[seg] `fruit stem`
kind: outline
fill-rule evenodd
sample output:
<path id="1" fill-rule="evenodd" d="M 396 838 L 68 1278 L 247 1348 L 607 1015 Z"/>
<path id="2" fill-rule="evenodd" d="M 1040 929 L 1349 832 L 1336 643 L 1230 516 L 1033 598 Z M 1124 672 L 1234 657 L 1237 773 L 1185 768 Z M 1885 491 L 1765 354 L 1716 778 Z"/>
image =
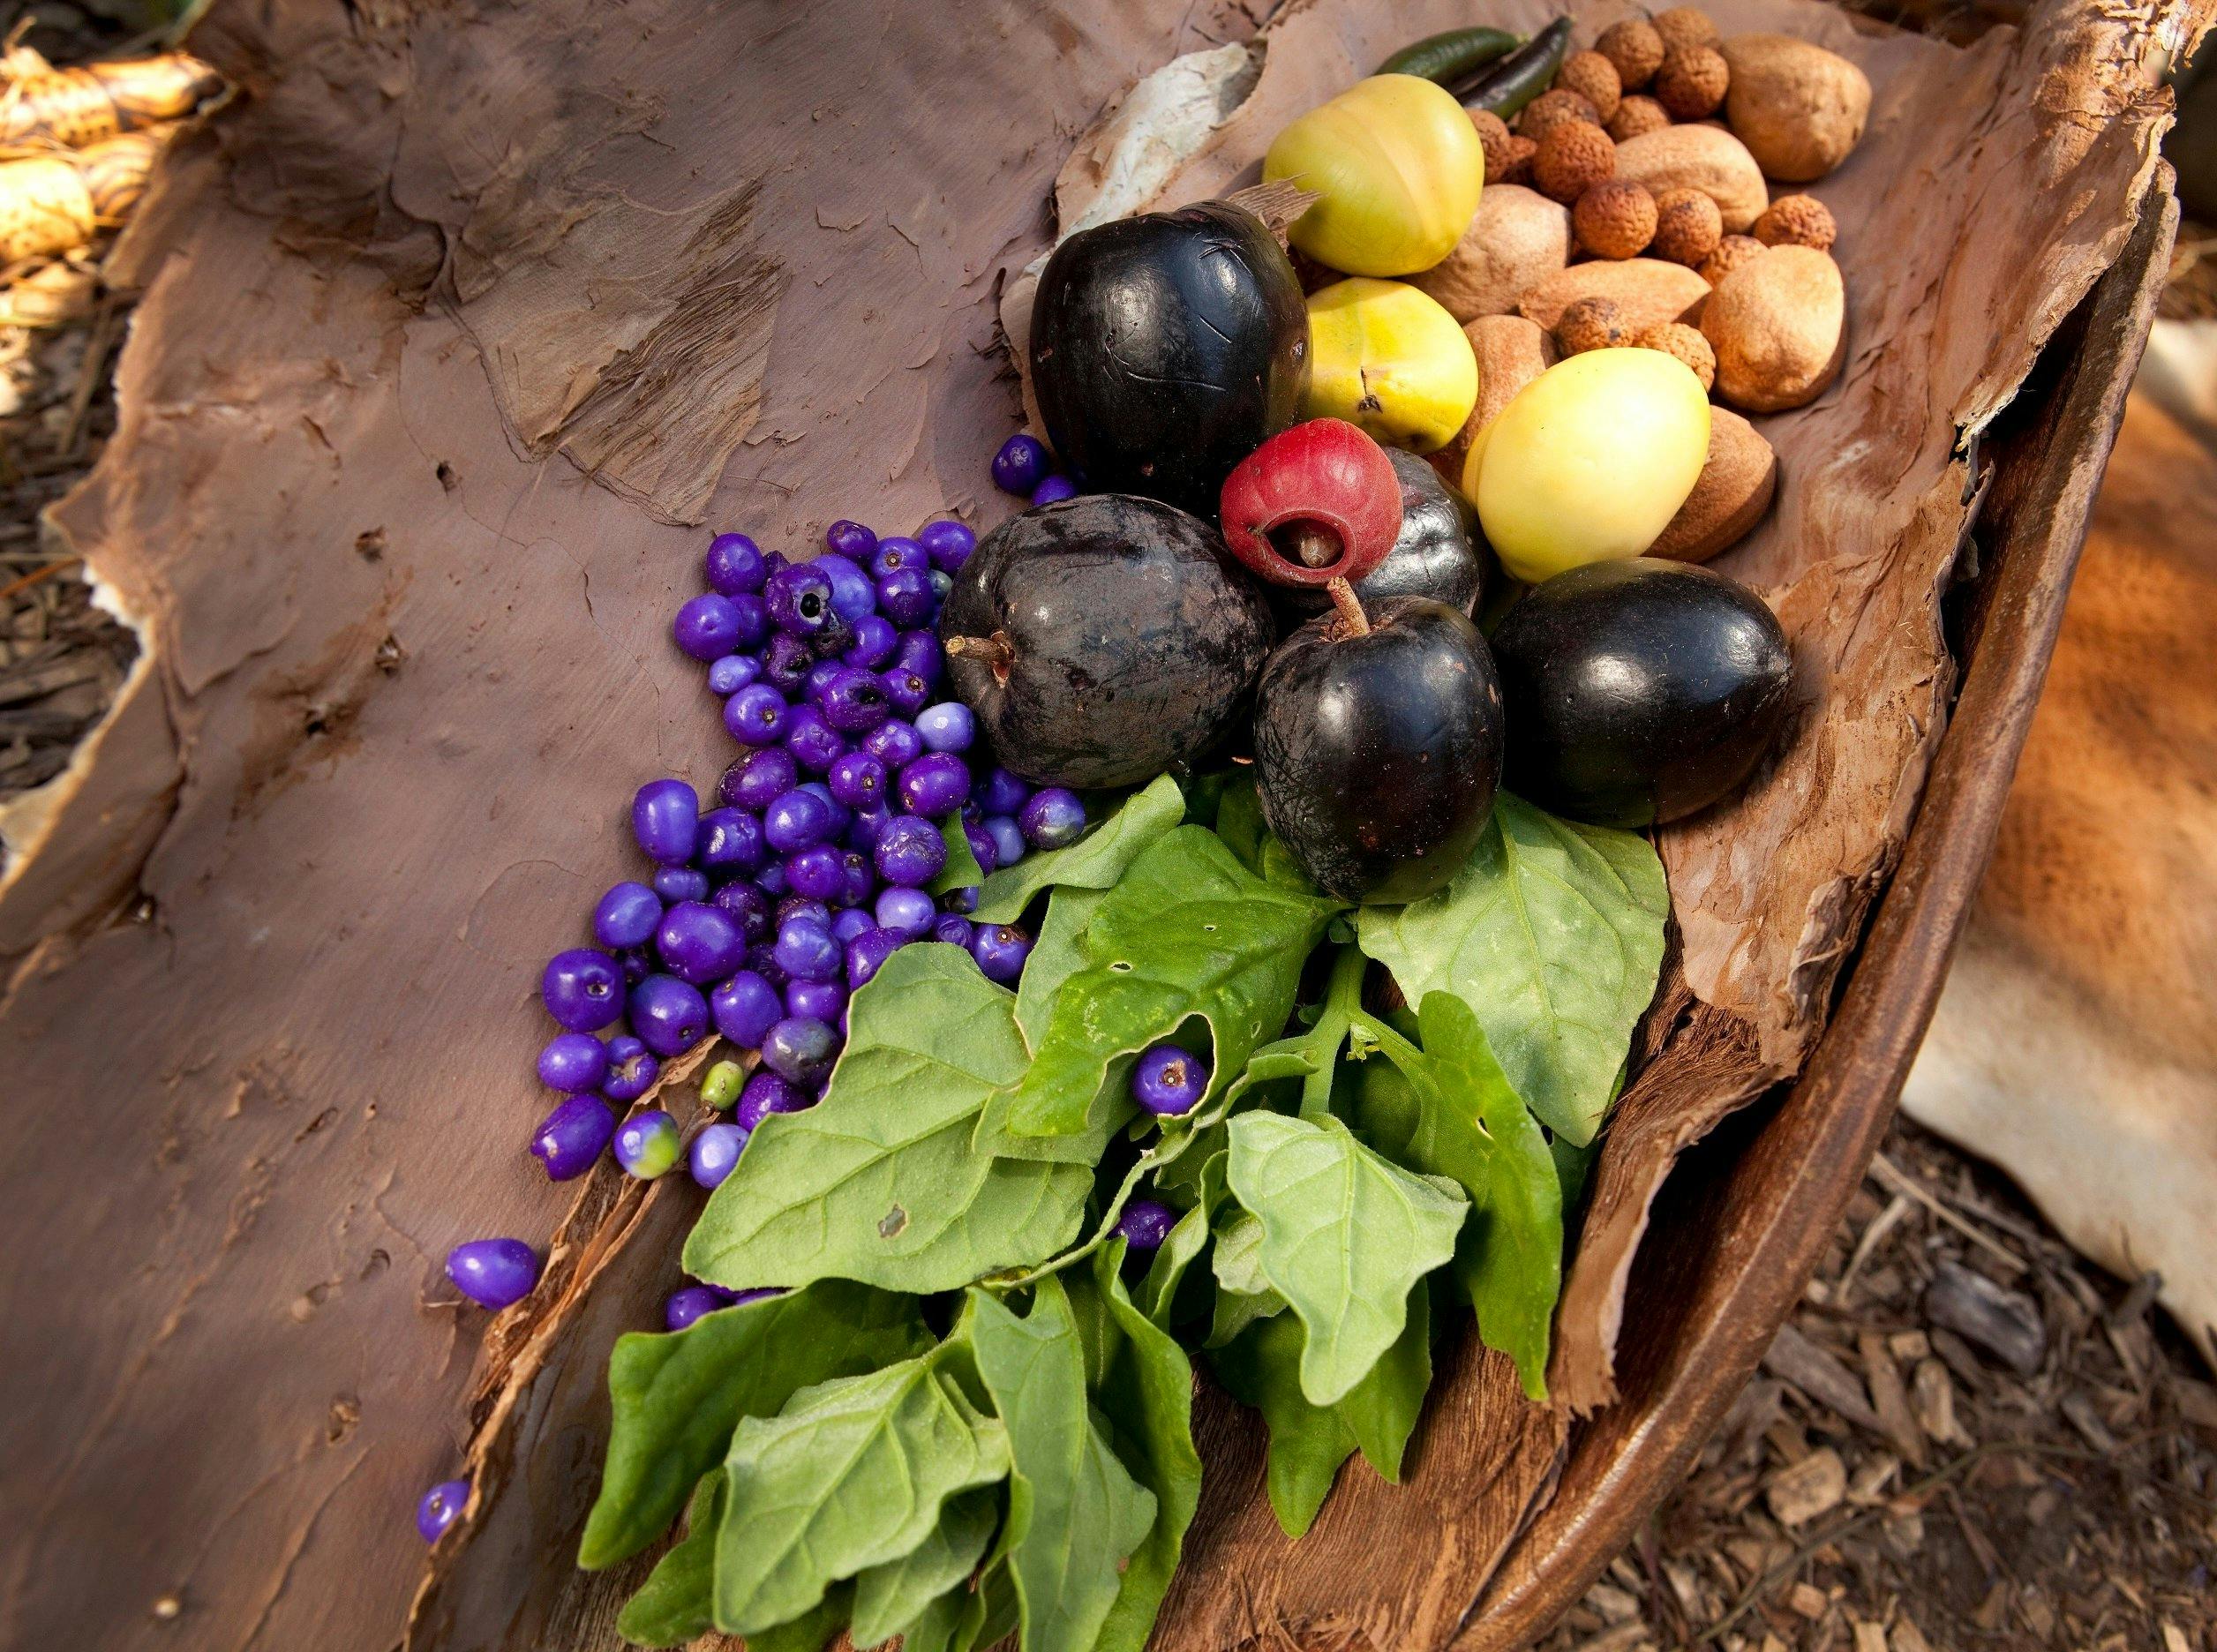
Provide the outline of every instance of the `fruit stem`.
<path id="1" fill-rule="evenodd" d="M 1368 635 L 1372 627 L 1351 584 L 1344 577 L 1334 577 L 1326 582 L 1326 589 L 1349 634 L 1359 636 Z"/>
<path id="2" fill-rule="evenodd" d="M 960 635 L 946 638 L 943 643 L 944 653 L 954 657 L 972 657 L 985 661 L 999 680 L 1005 681 L 1014 662 L 1014 650 L 1006 636 L 998 632 L 983 638 Z"/>

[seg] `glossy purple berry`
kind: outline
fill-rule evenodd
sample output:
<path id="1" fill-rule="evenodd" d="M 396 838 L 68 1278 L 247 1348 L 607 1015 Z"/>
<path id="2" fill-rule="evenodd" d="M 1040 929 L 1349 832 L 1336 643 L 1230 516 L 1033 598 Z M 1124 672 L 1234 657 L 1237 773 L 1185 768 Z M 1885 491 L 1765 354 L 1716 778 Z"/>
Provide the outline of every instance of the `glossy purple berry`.
<path id="1" fill-rule="evenodd" d="M 711 1287 L 695 1285 L 684 1288 L 672 1294 L 665 1301 L 664 1317 L 665 1330 L 672 1333 L 683 1331 L 707 1314 L 717 1311 L 729 1305 L 725 1297 Z"/>
<path id="2" fill-rule="evenodd" d="M 562 951 L 549 961 L 542 976 L 542 997 L 545 1007 L 559 1025 L 578 1033 L 596 1032 L 615 1019 L 623 1004 L 623 978 L 616 960 L 602 950 L 581 948 Z"/>
<path id="3" fill-rule="evenodd" d="M 911 937 L 891 927 L 879 927 L 866 931 L 846 943 L 845 969 L 850 989 L 858 990 L 873 978 L 887 958 Z"/>
<path id="4" fill-rule="evenodd" d="M 1177 1212 L 1160 1201 L 1141 1198 L 1130 1200 L 1120 1215 L 1113 1232 L 1124 1237 L 1133 1252 L 1153 1251 L 1161 1246 L 1177 1220 Z"/>
<path id="5" fill-rule="evenodd" d="M 882 540 L 868 566 L 870 574 L 877 581 L 902 568 L 928 568 L 930 564 L 926 550 L 917 540 L 903 537 L 894 537 Z"/>
<path id="6" fill-rule="evenodd" d="M 832 764 L 850 748 L 846 738 L 830 726 L 819 709 L 811 703 L 793 707 L 785 743 L 786 748 L 803 770 L 815 775 L 826 774 Z"/>
<path id="7" fill-rule="evenodd" d="M 720 1122 L 708 1124 L 696 1134 L 688 1146 L 688 1168 L 693 1180 L 703 1188 L 714 1190 L 727 1178 L 738 1161 L 748 1133 L 733 1123 Z"/>
<path id="8" fill-rule="evenodd" d="M 695 986 L 670 975 L 650 975 L 631 988 L 628 1002 L 628 1019 L 635 1034 L 658 1055 L 669 1056 L 683 1053 L 706 1033 L 709 1019 L 707 1002 Z"/>
<path id="9" fill-rule="evenodd" d="M 752 1133 L 769 1115 L 800 1112 L 810 1105 L 810 1098 L 805 1091 L 777 1072 L 759 1070 L 748 1079 L 734 1111 L 733 1122 Z"/>
<path id="10" fill-rule="evenodd" d="M 770 617 L 779 631 L 802 639 L 820 630 L 833 611 L 831 582 L 825 574 L 807 564 L 793 564 L 775 570 L 766 581 L 763 594 Z"/>
<path id="11" fill-rule="evenodd" d="M 841 964 L 841 949 L 824 926 L 794 918 L 786 921 L 780 928 L 774 950 L 777 961 L 793 980 L 827 981 L 837 979 Z"/>
<path id="12" fill-rule="evenodd" d="M 831 935 L 843 946 L 866 930 L 878 927 L 874 913 L 864 906 L 855 905 L 836 912 L 830 927 Z"/>
<path id="13" fill-rule="evenodd" d="M 1009 438 L 991 461 L 991 476 L 996 485 L 1004 492 L 1027 497 L 1048 476 L 1050 460 L 1044 446 L 1033 437 L 1020 432 Z"/>
<path id="14" fill-rule="evenodd" d="M 601 1087 L 601 1094 L 612 1103 L 627 1105 L 642 1098 L 658 1081 L 660 1070 L 659 1060 L 639 1038 L 627 1034 L 615 1037 L 608 1040 L 609 1072 Z"/>
<path id="15" fill-rule="evenodd" d="M 446 1258 L 445 1273 L 466 1297 L 481 1306 L 499 1311 L 525 1298 L 537 1285 L 540 1266 L 539 1258 L 522 1240 L 504 1237 L 472 1241 L 455 1246 Z"/>
<path id="16" fill-rule="evenodd" d="M 992 836 L 981 824 L 965 821 L 963 829 L 966 839 L 981 872 L 990 875 L 999 865 L 997 846 Z"/>
<path id="17" fill-rule="evenodd" d="M 838 665 L 816 700 L 824 721 L 840 732 L 852 735 L 864 734 L 886 721 L 890 714 L 886 685 L 878 673 L 865 667 Z"/>
<path id="18" fill-rule="evenodd" d="M 776 959 L 774 940 L 755 942 L 749 947 L 744 964 L 745 970 L 758 975 L 780 995 L 781 1004 L 783 989 L 789 982 L 790 977 Z"/>
<path id="19" fill-rule="evenodd" d="M 542 1120 L 531 1140 L 530 1153 L 539 1160 L 550 1180 L 559 1182 L 573 1179 L 589 1170 L 609 1144 L 616 1127 L 616 1115 L 607 1103 L 593 1095 L 576 1095 L 565 1100 Z"/>
<path id="20" fill-rule="evenodd" d="M 897 886 L 886 889 L 878 895 L 874 910 L 878 925 L 904 939 L 913 939 L 928 933 L 937 915 L 936 905 L 930 896 L 921 890 Z"/>
<path id="21" fill-rule="evenodd" d="M 724 533 L 712 538 L 704 559 L 704 574 L 710 588 L 727 597 L 758 591 L 768 572 L 763 552 L 752 538 L 741 533 Z"/>
<path id="22" fill-rule="evenodd" d="M 939 897 L 942 911 L 965 916 L 975 912 L 981 890 L 975 885 L 944 891 Z"/>
<path id="23" fill-rule="evenodd" d="M 537 1063 L 537 1072 L 541 1083 L 558 1092 L 571 1093 L 597 1090 L 606 1075 L 608 1061 L 606 1046 L 598 1039 L 584 1032 L 567 1032 L 554 1037 L 540 1052 Z"/>
<path id="24" fill-rule="evenodd" d="M 780 631 L 770 640 L 762 655 L 764 680 L 785 694 L 797 693 L 817 658 L 803 640 Z"/>
<path id="25" fill-rule="evenodd" d="M 946 846 L 940 832 L 930 822 L 912 815 L 894 818 L 882 831 L 872 855 L 878 875 L 891 884 L 913 887 L 929 883 L 946 864 Z"/>
<path id="26" fill-rule="evenodd" d="M 838 903 L 847 908 L 859 907 L 870 899 L 877 887 L 873 861 L 874 845 L 870 855 L 851 850 L 842 856 L 843 878 Z"/>
<path id="27" fill-rule="evenodd" d="M 892 657 L 898 642 L 899 632 L 891 620 L 874 613 L 865 615 L 851 623 L 854 639 L 840 657 L 846 665 L 873 669 L 880 668 Z"/>
<path id="28" fill-rule="evenodd" d="M 808 565 L 825 576 L 830 584 L 832 612 L 849 626 L 874 612 L 876 597 L 872 581 L 863 564 L 863 560 L 835 551 L 817 557 Z"/>
<path id="29" fill-rule="evenodd" d="M 769 682 L 755 682 L 737 692 L 724 703 L 723 718 L 726 730 L 733 739 L 754 747 L 773 747 L 785 734 L 790 710 L 783 692 Z"/>
<path id="30" fill-rule="evenodd" d="M 828 903 L 840 899 L 845 883 L 843 852 L 833 845 L 819 845 L 788 856 L 784 864 L 787 879 L 794 893 Z"/>
<path id="31" fill-rule="evenodd" d="M 460 1518 L 467 1505 L 471 1488 L 469 1480 L 457 1479 L 435 1484 L 426 1491 L 416 1508 L 416 1524 L 418 1534 L 426 1543 L 435 1543 Z"/>
<path id="32" fill-rule="evenodd" d="M 785 989 L 785 1009 L 790 1017 L 838 1024 L 848 1002 L 846 989 L 836 980 L 816 981 L 795 980 Z"/>
<path id="33" fill-rule="evenodd" d="M 765 809 L 763 819 L 763 836 L 769 846 L 784 855 L 828 841 L 834 830 L 831 807 L 813 791 L 796 788 L 779 796 Z"/>
<path id="34" fill-rule="evenodd" d="M 650 944 L 621 950 L 615 955 L 623 975 L 627 989 L 654 972 L 657 960 Z M 664 868 L 658 878 L 668 876 L 671 869 Z"/>
<path id="35" fill-rule="evenodd" d="M 931 932 L 931 939 L 937 942 L 958 946 L 967 951 L 975 928 L 967 919 L 957 913 L 944 912 L 935 920 Z"/>
<path id="36" fill-rule="evenodd" d="M 726 768 L 718 785 L 718 798 L 722 804 L 759 813 L 797 781 L 797 769 L 789 754 L 776 747 L 764 747 L 742 755 Z"/>
<path id="37" fill-rule="evenodd" d="M 663 1109 L 650 1109 L 624 1121 L 618 1128 L 613 1143 L 613 1153 L 619 1164 L 630 1175 L 643 1181 L 657 1179 L 674 1167 L 681 1151 L 681 1136 L 674 1117 Z"/>
<path id="38" fill-rule="evenodd" d="M 750 881 L 733 881 L 716 890 L 711 898 L 714 905 L 732 916 L 748 942 L 763 939 L 771 929 L 771 902 L 760 888 Z"/>
<path id="39" fill-rule="evenodd" d="M 926 570 L 911 567 L 897 569 L 876 582 L 877 609 L 904 629 L 928 624 L 937 606 L 933 587 Z"/>
<path id="40" fill-rule="evenodd" d="M 929 702 L 931 686 L 921 676 L 897 665 L 880 674 L 884 686 L 888 706 L 891 712 L 902 717 L 913 718 Z"/>
<path id="41" fill-rule="evenodd" d="M 734 654 L 720 658 L 710 665 L 705 682 L 711 694 L 725 698 L 749 686 L 760 677 L 762 669 L 759 660 L 747 655 Z"/>
<path id="42" fill-rule="evenodd" d="M 958 570 L 976 546 L 976 535 L 967 525 L 951 518 L 942 518 L 925 524 L 916 536 L 935 567 L 951 574 Z"/>
<path id="43" fill-rule="evenodd" d="M 811 703 L 820 703 L 822 695 L 830 682 L 845 667 L 841 660 L 819 658 L 804 680 L 803 692 Z"/>
<path id="44" fill-rule="evenodd" d="M 760 975 L 749 970 L 740 970 L 714 989 L 710 999 L 710 1011 L 719 1034 L 738 1048 L 756 1048 L 768 1031 L 785 1013 L 780 994 Z"/>
<path id="45" fill-rule="evenodd" d="M 1012 985 L 1020 975 L 1033 944 L 1026 932 L 1010 925 L 977 925 L 971 940 L 969 950 L 988 979 L 1003 985 Z"/>
<path id="46" fill-rule="evenodd" d="M 735 807 L 718 807 L 703 815 L 695 857 L 695 865 L 717 875 L 727 875 L 752 870 L 763 863 L 766 849 L 761 823 L 753 814 Z"/>
<path id="47" fill-rule="evenodd" d="M 867 853 L 873 849 L 884 827 L 893 816 L 889 807 L 882 801 L 868 807 L 856 810 L 845 838 L 850 847 Z"/>
<path id="48" fill-rule="evenodd" d="M 644 944 L 651 936 L 661 918 L 663 903 L 649 887 L 634 880 L 612 885 L 596 905 L 593 920 L 594 937 L 606 948 L 620 949 Z"/>
<path id="49" fill-rule="evenodd" d="M 1166 1042 L 1154 1045 L 1144 1052 L 1134 1064 L 1130 1083 L 1132 1095 L 1149 1112 L 1161 1116 L 1179 1116 L 1190 1112 L 1201 1101 L 1208 1088 L 1210 1066 L 1204 1059 L 1177 1046 Z"/>
<path id="50" fill-rule="evenodd" d="M 877 543 L 876 534 L 866 525 L 845 518 L 833 522 L 826 529 L 824 537 L 827 549 L 858 560 L 867 559 Z"/>
<path id="51" fill-rule="evenodd" d="M 851 623 L 841 616 L 836 608 L 826 618 L 823 626 L 806 639 L 811 655 L 818 661 L 838 663 L 838 657 L 853 646 L 853 634 Z"/>
<path id="52" fill-rule="evenodd" d="M 711 592 L 693 597 L 680 606 L 673 620 L 672 634 L 680 650 L 698 661 L 712 661 L 741 647 L 742 620 L 731 598 Z"/>
<path id="53" fill-rule="evenodd" d="M 1066 499 L 1074 496 L 1077 491 L 1075 484 L 1068 477 L 1058 473 L 1048 477 L 1033 490 L 1029 502 L 1033 508 Z"/>
<path id="54" fill-rule="evenodd" d="M 841 1041 L 834 1026 L 816 1019 L 788 1017 L 773 1026 L 761 1047 L 762 1062 L 773 1071 L 800 1085 L 820 1083 L 831 1071 Z"/>
<path id="55" fill-rule="evenodd" d="M 1026 855 L 1028 846 L 1016 821 L 1009 815 L 988 815 L 980 824 L 995 845 L 995 865 L 996 868 L 1014 865 Z"/>
<path id="56" fill-rule="evenodd" d="M 1017 818 L 1026 842 L 1038 850 L 1049 850 L 1063 847 L 1077 840 L 1084 833 L 1086 822 L 1085 807 L 1075 792 L 1062 787 L 1046 787 L 1035 793 L 1026 804 Z"/>
<path id="57" fill-rule="evenodd" d="M 920 739 L 931 752 L 958 753 L 967 750 L 975 740 L 975 719 L 969 707 L 958 702 L 949 701 L 928 706 L 917 714 L 913 722 Z"/>
<path id="58" fill-rule="evenodd" d="M 725 911 L 704 902 L 690 901 L 675 904 L 665 913 L 656 937 L 657 951 L 664 965 L 680 980 L 699 986 L 725 978 L 739 966 L 747 945 L 736 922 Z"/>
<path id="59" fill-rule="evenodd" d="M 932 631 L 927 629 L 905 632 L 895 651 L 893 667 L 914 673 L 928 686 L 936 686 L 944 671 L 944 654 L 937 637 Z"/>
<path id="60" fill-rule="evenodd" d="M 901 807 L 909 813 L 936 820 L 959 809 L 970 791 L 971 776 L 961 757 L 951 753 L 928 752 L 899 770 L 895 793 Z"/>
<path id="61" fill-rule="evenodd" d="M 639 846 L 650 860 L 664 865 L 681 865 L 690 860 L 695 849 L 700 809 L 698 797 L 691 785 L 674 777 L 650 781 L 635 793 L 632 811 L 633 830 Z"/>
<path id="62" fill-rule="evenodd" d="M 913 725 L 900 718 L 891 718 L 865 736 L 860 748 L 883 763 L 890 772 L 899 770 L 922 755 L 925 748 Z"/>
<path id="63" fill-rule="evenodd" d="M 834 800 L 853 809 L 865 809 L 881 803 L 884 797 L 888 774 L 884 763 L 862 750 L 842 754 L 827 772 L 827 784 Z"/>
<path id="64" fill-rule="evenodd" d="M 707 899 L 710 890 L 710 880 L 704 872 L 691 867 L 665 866 L 658 867 L 650 877 L 650 888 L 665 904 Z"/>
<path id="65" fill-rule="evenodd" d="M 820 898 L 808 897 L 796 892 L 781 900 L 776 910 L 776 923 L 780 929 L 790 920 L 800 918 L 828 929 L 832 918 L 829 904 Z"/>

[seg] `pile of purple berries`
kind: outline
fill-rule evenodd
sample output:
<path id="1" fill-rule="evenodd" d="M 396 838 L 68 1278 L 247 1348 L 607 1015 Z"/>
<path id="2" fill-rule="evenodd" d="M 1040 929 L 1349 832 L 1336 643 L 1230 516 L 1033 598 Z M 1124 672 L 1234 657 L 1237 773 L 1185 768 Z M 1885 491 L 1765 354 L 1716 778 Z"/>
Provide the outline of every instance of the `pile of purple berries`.
<path id="1" fill-rule="evenodd" d="M 1052 470 L 1052 461 L 1045 446 L 1030 435 L 1020 432 L 1011 437 L 998 451 L 991 463 L 991 474 L 996 485 L 1003 491 L 1026 499 L 1031 506 L 1038 507 L 1072 497 L 1078 490 L 1068 477 Z"/>

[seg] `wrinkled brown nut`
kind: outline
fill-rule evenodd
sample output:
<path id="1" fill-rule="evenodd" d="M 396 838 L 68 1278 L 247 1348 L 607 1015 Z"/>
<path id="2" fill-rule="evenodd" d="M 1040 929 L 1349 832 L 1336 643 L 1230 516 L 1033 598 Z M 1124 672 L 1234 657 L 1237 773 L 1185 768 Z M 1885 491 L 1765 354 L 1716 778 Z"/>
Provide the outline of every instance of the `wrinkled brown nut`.
<path id="1" fill-rule="evenodd" d="M 1656 255 L 1690 267 L 1697 267 L 1717 249 L 1723 237 L 1721 214 L 1713 199 L 1702 191 L 1687 186 L 1665 191 L 1657 197 L 1657 227 L 1652 240 Z"/>
<path id="2" fill-rule="evenodd" d="M 1638 255 L 1652 240 L 1658 220 L 1656 199 L 1642 184 L 1612 180 L 1596 184 L 1579 198 L 1573 211 L 1573 227 L 1580 246 L 1601 258 L 1623 260 Z"/>
<path id="3" fill-rule="evenodd" d="M 1509 140 L 1507 158 L 1497 178 L 1493 174 L 1489 161 L 1487 181 L 1529 185 L 1532 176 L 1532 162 L 1538 146 L 1532 139 L 1513 134 Z"/>
<path id="4" fill-rule="evenodd" d="M 1828 252 L 1837 240 L 1837 224 L 1828 207 L 1811 196 L 1796 194 L 1778 197 L 1752 227 L 1755 237 L 1768 246 L 1795 244 Z"/>
<path id="5" fill-rule="evenodd" d="M 1615 115 L 1624 92 L 1620 76 L 1612 60 L 1594 50 L 1582 50 L 1571 54 L 1558 71 L 1554 86 L 1582 94 L 1595 107 L 1598 121 L 1604 124 Z"/>
<path id="6" fill-rule="evenodd" d="M 1627 346 L 1631 341 L 1631 332 L 1618 305 L 1609 298 L 1595 297 L 1578 300 L 1567 306 L 1555 329 L 1554 339 L 1562 355 L 1568 356 L 1600 349 Z"/>
<path id="7" fill-rule="evenodd" d="M 1810 248 L 1788 245 L 1768 250 L 1720 282 L 1702 308 L 1699 326 L 1717 355 L 1717 396 L 1745 412 L 1767 413 L 1802 406 L 1822 394 L 1835 379 L 1845 360 L 1845 296 L 1841 273 L 1828 254 Z"/>
<path id="8" fill-rule="evenodd" d="M 1616 114 L 1607 124 L 1605 129 L 1612 139 L 1620 143 L 1672 124 L 1669 113 L 1652 97 L 1635 94 L 1620 100 Z"/>
<path id="9" fill-rule="evenodd" d="M 1554 124 L 1574 120 L 1599 124 L 1598 112 L 1582 94 L 1559 86 L 1540 94 L 1520 115 L 1515 127 L 1518 134 L 1537 140 Z"/>
<path id="10" fill-rule="evenodd" d="M 1610 177 L 1615 168 L 1615 146 L 1599 126 L 1589 122 L 1565 122 L 1550 128 L 1540 139 L 1533 161 L 1533 179 L 1541 192 L 1566 205 L 1575 201 L 1589 189 Z"/>
<path id="11" fill-rule="evenodd" d="M 1647 85 L 1661 64 L 1666 50 L 1664 39 L 1653 25 L 1643 19 L 1628 19 L 1608 26 L 1597 40 L 1595 49 L 1610 60 L 1618 71 L 1622 90 L 1629 92 Z"/>
<path id="12" fill-rule="evenodd" d="M 1676 48 L 1667 56 L 1653 84 L 1654 95 L 1670 115 L 1678 120 L 1691 121 L 1710 117 L 1724 102 L 1730 86 L 1730 71 L 1723 55 L 1710 46 Z"/>
<path id="13" fill-rule="evenodd" d="M 1703 11 L 1691 6 L 1678 6 L 1656 14 L 1652 20 L 1652 26 L 1664 42 L 1666 56 L 1671 49 L 1695 46 L 1715 45 L 1720 37 L 1717 26 Z"/>
<path id="14" fill-rule="evenodd" d="M 1868 79 L 1854 64 L 1809 41 L 1785 35 L 1754 34 L 1735 36 L 1719 49 L 1730 65 L 1731 84 L 1726 109 L 1731 124 L 1770 179 L 1786 183 L 1806 183 L 1823 176 L 1845 158 L 1860 139 L 1868 121 L 1872 94 Z"/>
<path id="15" fill-rule="evenodd" d="M 1732 273 L 1770 250 L 1752 236 L 1729 235 L 1723 237 L 1716 250 L 1699 264 L 1698 272 L 1713 288 Z"/>
<path id="16" fill-rule="evenodd" d="M 1662 351 L 1684 363 L 1694 372 L 1706 393 L 1714 387 L 1717 360 L 1709 342 L 1698 329 L 1685 323 L 1672 322 L 1643 330 L 1634 340 L 1639 347 Z"/>
<path id="17" fill-rule="evenodd" d="M 1489 183 L 1500 181 L 1509 161 L 1509 146 L 1513 138 L 1507 124 L 1498 115 L 1487 110 L 1470 110 L 1469 117 L 1481 144 L 1484 155 L 1484 180 Z"/>

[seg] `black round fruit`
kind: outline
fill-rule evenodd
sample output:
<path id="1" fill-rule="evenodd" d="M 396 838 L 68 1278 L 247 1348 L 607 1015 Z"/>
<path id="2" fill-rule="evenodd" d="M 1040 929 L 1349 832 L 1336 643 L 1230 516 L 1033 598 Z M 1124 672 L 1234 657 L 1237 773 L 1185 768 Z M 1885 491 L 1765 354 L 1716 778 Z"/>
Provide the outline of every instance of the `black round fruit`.
<path id="1" fill-rule="evenodd" d="M 1478 529 L 1475 509 L 1459 491 L 1449 486 L 1428 462 L 1402 449 L 1386 449 L 1401 488 L 1402 516 L 1401 529 L 1385 560 L 1352 588 L 1365 606 L 1398 597 L 1424 596 L 1474 615 L 1485 589 L 1491 554 Z M 1309 615 L 1330 605 L 1324 589 L 1289 587 L 1278 593 L 1288 610 Z"/>
<path id="2" fill-rule="evenodd" d="M 1165 500 L 1213 521 L 1225 476 L 1262 441 L 1295 423 L 1309 375 L 1307 316 L 1298 280 L 1277 240 L 1258 217 L 1222 201 L 1109 222 L 1071 236 L 1054 252 L 1039 278 L 1028 356 L 1033 386 L 1048 438 L 1062 465 L 1085 491 L 1130 492 Z"/>
<path id="3" fill-rule="evenodd" d="M 1235 725 L 1274 639 L 1268 606 L 1256 582 L 1235 566 L 1214 527 L 1155 499 L 1094 493 L 1039 507 L 1012 518 L 985 537 L 956 575 L 938 620 L 956 692 L 977 714 L 1003 765 L 1034 782 L 1093 789 L 1135 785 L 1200 756 Z"/>
<path id="4" fill-rule="evenodd" d="M 1422 597 L 1398 597 L 1372 607 L 1365 633 L 1335 612 L 1308 621 L 1274 653 L 1258 685 L 1254 738 L 1257 783 L 1266 822 L 1319 887 L 1339 899 L 1391 905 L 1420 898 L 1444 886 L 1467 860 L 1485 825 L 1499 783 L 1503 754 L 1502 695 L 1486 642 L 1466 614 L 1446 604 Z"/>
<path id="5" fill-rule="evenodd" d="M 1792 659 L 1785 635 L 1771 612 L 1751 590 L 1705 567 L 1652 558 L 1586 566 L 1554 577 L 1523 596 L 1492 635 L 1509 717 L 1507 785 L 1519 794 L 1574 820 L 1628 828 L 1664 822 L 1695 813 L 1737 789 L 1770 748 L 1792 711 Z"/>

